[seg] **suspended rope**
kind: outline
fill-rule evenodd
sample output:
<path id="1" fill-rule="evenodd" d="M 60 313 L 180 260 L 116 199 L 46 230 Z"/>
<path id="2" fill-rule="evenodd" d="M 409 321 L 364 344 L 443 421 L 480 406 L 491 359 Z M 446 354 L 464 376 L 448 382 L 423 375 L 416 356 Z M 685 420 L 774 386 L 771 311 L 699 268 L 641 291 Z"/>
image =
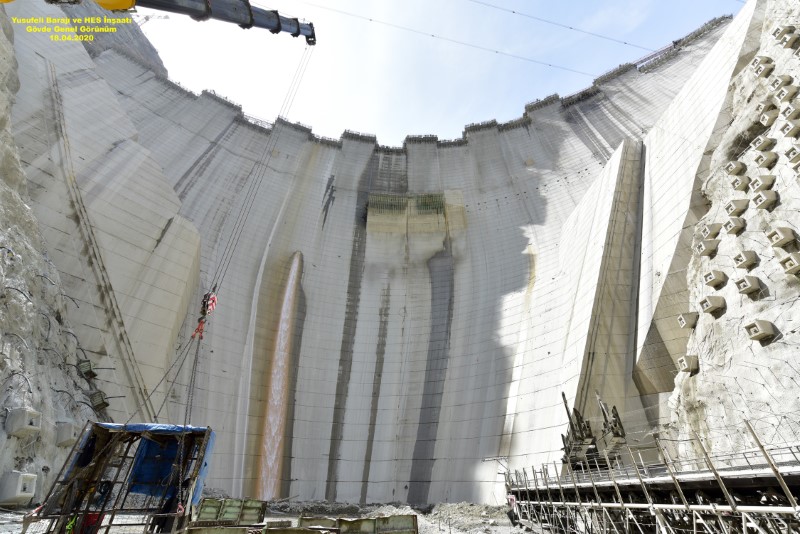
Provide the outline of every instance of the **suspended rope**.
<path id="1" fill-rule="evenodd" d="M 653 52 L 656 51 L 647 47 L 608 36 L 592 32 L 540 17 L 531 14 L 525 13 L 500 6 L 480 0 L 467 0 L 467 1 L 494 9 L 541 22 L 598 38 L 648 51 Z"/>
<path id="2" fill-rule="evenodd" d="M 386 21 L 373 18 L 315 3 L 304 1 L 304 4 L 343 15 L 367 21 L 373 23 L 416 34 L 446 42 L 474 49 L 492 53 L 499 56 L 503 56 L 556 69 L 583 75 L 590 77 L 596 77 L 596 74 L 589 73 L 564 66 L 555 64 L 529 57 L 511 53 L 489 47 L 476 44 L 472 42 L 460 40 L 439 35 Z"/>
<path id="3" fill-rule="evenodd" d="M 231 235 L 224 249 L 212 279 L 212 285 L 216 287 L 222 287 L 222 282 L 232 260 L 256 197 L 267 171 L 283 125 L 278 121 L 276 121 L 270 134 L 268 142 L 260 158 L 253 167 L 250 176 L 248 189 L 244 196 L 243 205 L 234 224 Z M 306 47 L 290 84 L 289 89 L 279 112 L 279 117 L 287 116 L 291 108 L 314 50 L 314 47 Z"/>
<path id="4" fill-rule="evenodd" d="M 196 345 L 190 376 L 190 380 L 187 389 L 187 399 L 184 414 L 183 429 L 179 445 L 179 456 L 178 460 L 179 470 L 178 484 L 179 482 L 178 514 L 182 515 L 184 509 L 183 504 L 190 496 L 183 494 L 187 489 L 183 482 L 186 478 L 185 470 L 187 466 L 186 463 L 185 454 L 191 455 L 191 451 L 186 451 L 186 437 L 188 433 L 187 428 L 191 421 L 191 417 L 197 372 L 197 368 L 201 346 L 199 339 Z"/>
<path id="5" fill-rule="evenodd" d="M 164 394 L 164 397 L 156 413 L 156 418 L 160 417 L 162 411 L 166 404 L 170 394 L 174 388 L 176 382 L 175 378 L 180 375 L 184 365 L 188 358 L 187 357 L 189 353 L 190 345 L 188 342 L 184 348 L 181 355 L 180 353 L 170 368 L 170 371 L 180 360 L 180 365 L 175 373 L 175 377 L 169 382 L 169 386 L 167 390 Z M 167 377 L 169 370 L 162 379 L 159 384 Z"/>
<path id="6" fill-rule="evenodd" d="M 178 367 L 165 393 L 161 404 L 154 417 L 156 423 L 178 379 L 191 351 L 192 343 L 195 348 L 187 384 L 186 403 L 183 416 L 183 426 L 186 427 L 191 421 L 194 396 L 196 386 L 201 345 L 209 318 L 218 305 L 217 288 L 222 287 L 222 283 L 233 258 L 251 210 L 268 168 L 282 125 L 277 120 L 271 132 L 266 146 L 250 173 L 248 187 L 243 197 L 242 206 L 232 227 L 230 236 L 226 242 L 212 277 L 212 289 L 204 294 L 201 304 L 200 317 L 197 325 L 189 340 L 177 350 L 176 358 L 143 402 L 148 402 L 176 366 Z M 287 116 L 297 95 L 301 81 L 309 63 L 314 47 L 306 46 L 279 112 L 279 117 Z M 184 490 L 182 486 L 184 465 L 183 458 L 186 432 L 180 438 L 179 479 L 179 502 L 184 503 Z M 125 424 L 130 423 L 137 411 L 129 417 Z"/>
<path id="7" fill-rule="evenodd" d="M 280 124 L 276 121 L 265 148 L 250 174 L 249 185 L 242 202 L 242 208 L 239 212 L 212 278 L 212 289 L 203 295 L 200 313 L 197 325 L 188 342 L 180 348 L 174 362 L 148 396 L 148 400 L 165 380 L 175 366 L 179 366 L 169 384 L 163 400 L 156 415 L 156 420 L 160 415 L 178 379 L 191 351 L 191 345 L 196 341 L 195 348 L 187 385 L 186 402 L 183 420 L 184 427 L 191 422 L 194 394 L 196 386 L 201 346 L 207 324 L 218 303 L 217 288 L 220 287 L 230 265 L 249 215 L 269 164 L 274 148 L 277 143 Z M 288 115 L 313 51 L 314 47 L 306 47 L 299 63 L 280 111 L 281 116 Z"/>
<path id="8" fill-rule="evenodd" d="M 190 348 L 190 342 L 187 342 L 176 351 L 178 354 L 176 358 L 156 385 L 153 387 L 145 400 L 145 402 L 149 401 L 161 385 L 167 378 L 174 367 L 180 362 L 180 366 L 175 375 L 179 374 Z M 166 396 L 175 384 L 175 379 L 168 381 L 170 385 L 165 396 L 165 398 L 156 414 L 155 421 L 153 422 L 158 422 L 158 417 L 166 401 Z M 125 424 L 129 424 L 138 412 L 136 411 L 126 420 Z"/>

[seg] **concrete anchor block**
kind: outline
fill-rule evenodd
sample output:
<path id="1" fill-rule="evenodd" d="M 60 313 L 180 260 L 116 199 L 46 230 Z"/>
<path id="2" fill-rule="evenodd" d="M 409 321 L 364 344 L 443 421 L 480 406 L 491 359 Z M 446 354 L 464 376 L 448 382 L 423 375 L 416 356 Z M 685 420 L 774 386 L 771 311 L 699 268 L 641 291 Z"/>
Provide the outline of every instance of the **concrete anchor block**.
<path id="1" fill-rule="evenodd" d="M 763 56 L 757 56 L 752 59 L 750 67 L 753 69 L 755 69 L 760 66 L 766 64 L 772 64 L 773 60 L 770 56 L 766 56 L 762 55 Z"/>
<path id="2" fill-rule="evenodd" d="M 798 42 L 798 39 L 800 39 L 800 34 L 797 33 L 785 34 L 781 40 L 780 39 L 780 44 L 786 49 L 790 48 L 794 48 Z"/>
<path id="3" fill-rule="evenodd" d="M 740 294 L 749 294 L 760 290 L 760 280 L 756 277 L 747 275 L 735 281 L 734 284 L 736 285 L 737 289 Z"/>
<path id="4" fill-rule="evenodd" d="M 678 323 L 680 328 L 695 328 L 698 318 L 698 313 L 692 312 L 687 312 L 679 315 L 677 318 Z"/>
<path id="5" fill-rule="evenodd" d="M 780 25 L 782 26 L 777 26 L 771 31 L 771 35 L 776 41 L 780 41 L 786 34 L 793 33 L 796 28 L 792 25 Z"/>
<path id="6" fill-rule="evenodd" d="M 722 223 L 709 223 L 704 225 L 700 232 L 702 237 L 705 239 L 711 239 L 716 238 L 722 228 Z"/>
<path id="7" fill-rule="evenodd" d="M 766 100 L 759 103 L 756 107 L 756 112 L 759 116 L 764 113 L 775 110 L 777 106 L 770 100 Z"/>
<path id="8" fill-rule="evenodd" d="M 774 123 L 778 116 L 778 111 L 773 109 L 765 112 L 760 115 L 759 121 L 763 126 L 768 127 Z"/>
<path id="9" fill-rule="evenodd" d="M 35 494 L 37 475 L 32 473 L 27 473 L 15 470 L 13 470 L 5 473 L 0 484 L 0 503 L 22 505 L 28 504 Z"/>
<path id="10" fill-rule="evenodd" d="M 778 157 L 777 153 L 770 151 L 765 151 L 767 152 L 762 152 L 755 157 L 755 162 L 759 167 L 768 169 L 773 167 L 777 161 Z"/>
<path id="11" fill-rule="evenodd" d="M 94 379 L 98 374 L 94 371 L 93 366 L 91 360 L 84 359 L 78 361 L 77 366 L 78 369 L 83 376 L 88 379 Z"/>
<path id="12" fill-rule="evenodd" d="M 779 261 L 780 264 L 786 274 L 792 275 L 797 274 L 800 270 L 800 253 L 794 252 L 789 254 L 785 257 Z"/>
<path id="13" fill-rule="evenodd" d="M 681 372 L 685 372 L 693 375 L 699 372 L 699 359 L 697 355 L 686 355 L 678 358 L 678 367 Z"/>
<path id="14" fill-rule="evenodd" d="M 699 303 L 701 311 L 705 313 L 712 313 L 719 310 L 723 309 L 726 305 L 724 297 L 719 296 L 711 295 L 713 296 L 708 296 L 703 299 Z"/>
<path id="15" fill-rule="evenodd" d="M 90 402 L 94 410 L 101 410 L 106 408 L 110 405 L 107 400 L 106 395 L 101 391 L 96 391 L 91 393 L 89 397 Z"/>
<path id="16" fill-rule="evenodd" d="M 726 233 L 735 235 L 742 231 L 746 227 L 746 222 L 743 218 L 737 217 L 732 217 L 724 223 L 723 227 Z"/>
<path id="17" fill-rule="evenodd" d="M 742 161 L 734 160 L 727 163 L 725 167 L 726 173 L 730 175 L 740 175 L 746 170 L 746 166 Z"/>
<path id="18" fill-rule="evenodd" d="M 749 188 L 751 192 L 757 192 L 768 189 L 771 189 L 775 181 L 775 175 L 761 175 L 749 183 Z"/>
<path id="19" fill-rule="evenodd" d="M 755 208 L 760 209 L 769 209 L 777 202 L 778 198 L 777 192 L 770 190 L 764 190 L 758 192 L 752 199 L 753 204 Z"/>
<path id="20" fill-rule="evenodd" d="M 59 447 L 70 447 L 77 442 L 81 429 L 74 422 L 68 421 L 61 421 L 56 423 L 56 445 Z"/>
<path id="21" fill-rule="evenodd" d="M 777 227 L 767 232 L 767 237 L 772 247 L 783 247 L 795 241 L 795 236 L 793 230 L 787 227 Z"/>
<path id="22" fill-rule="evenodd" d="M 800 162 L 800 146 L 794 144 L 790 149 L 785 152 L 785 156 L 786 156 L 790 163 L 795 163 Z"/>
<path id="23" fill-rule="evenodd" d="M 753 322 L 749 323 L 744 326 L 746 332 L 751 340 L 762 340 L 774 336 L 774 327 L 769 321 L 761 320 L 754 320 Z"/>
<path id="24" fill-rule="evenodd" d="M 786 85 L 791 84 L 793 80 L 791 76 L 783 74 L 785 75 L 775 75 L 770 79 L 769 86 L 770 90 L 775 91 Z"/>
<path id="25" fill-rule="evenodd" d="M 730 182 L 732 189 L 739 191 L 743 191 L 747 189 L 751 181 L 749 177 L 743 176 L 735 176 Z"/>
<path id="26" fill-rule="evenodd" d="M 774 63 L 762 63 L 757 66 L 754 71 L 757 77 L 764 78 L 768 77 L 774 69 Z"/>
<path id="27" fill-rule="evenodd" d="M 704 256 L 709 256 L 716 252 L 720 239 L 710 239 L 708 240 L 704 240 L 699 243 L 695 246 L 695 250 L 699 255 Z"/>
<path id="28" fill-rule="evenodd" d="M 724 208 L 725 212 L 730 216 L 737 216 L 743 213 L 747 208 L 749 203 L 747 199 L 733 199 L 726 204 Z"/>
<path id="29" fill-rule="evenodd" d="M 775 98 L 780 102 L 787 102 L 793 98 L 798 91 L 798 87 L 793 85 L 788 85 L 779 89 L 775 94 Z"/>
<path id="30" fill-rule="evenodd" d="M 752 149 L 759 151 L 765 151 L 773 147 L 776 143 L 775 139 L 768 137 L 765 135 L 760 135 L 753 140 L 750 145 Z"/>
<path id="31" fill-rule="evenodd" d="M 42 415 L 39 411 L 29 408 L 16 408 L 9 410 L 6 418 L 5 425 L 6 433 L 12 436 L 20 438 L 36 435 L 41 431 Z"/>
<path id="32" fill-rule="evenodd" d="M 716 270 L 712 270 L 704 273 L 703 278 L 705 285 L 715 288 L 719 287 L 727 281 L 727 275 L 720 271 Z"/>
<path id="33" fill-rule="evenodd" d="M 800 108 L 794 104 L 790 103 L 783 107 L 780 113 L 781 118 L 785 120 L 792 120 L 800 117 Z"/>
<path id="34" fill-rule="evenodd" d="M 800 121 L 794 120 L 789 120 L 780 128 L 780 132 L 785 136 L 783 137 L 797 138 L 800 133 Z"/>
<path id="35" fill-rule="evenodd" d="M 753 265 L 758 261 L 758 257 L 755 251 L 749 250 L 741 251 L 733 258 L 733 260 L 736 268 L 742 268 L 746 269 Z"/>

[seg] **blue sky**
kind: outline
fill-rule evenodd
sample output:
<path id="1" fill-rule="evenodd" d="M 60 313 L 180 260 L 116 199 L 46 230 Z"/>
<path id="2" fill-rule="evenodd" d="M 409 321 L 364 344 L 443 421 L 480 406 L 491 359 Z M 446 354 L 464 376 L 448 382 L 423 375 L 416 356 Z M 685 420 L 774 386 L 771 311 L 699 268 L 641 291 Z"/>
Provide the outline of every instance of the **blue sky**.
<path id="1" fill-rule="evenodd" d="M 647 54 L 647 50 L 594 37 L 483 5 L 488 3 L 655 50 L 687 34 L 715 16 L 737 13 L 744 4 L 738 0 L 579 0 L 565 2 L 537 0 L 289 0 L 254 0 L 252 4 L 315 23 L 318 40 L 287 117 L 312 127 L 315 134 L 337 139 L 345 129 L 376 135 L 379 143 L 399 147 L 406 135 L 436 134 L 441 139 L 460 138 L 464 125 L 494 119 L 503 122 L 522 116 L 525 104 L 553 93 L 568 95 L 589 86 L 595 76 Z M 168 14 L 169 19 L 151 18 L 141 27 L 157 48 L 173 80 L 196 92 L 209 88 L 242 105 L 245 112 L 271 122 L 279 114 L 306 46 L 303 39 L 214 21 L 196 22 L 182 15 Z M 457 44 L 446 38 L 587 73 L 580 74 Z M 383 21 L 445 38 L 438 39 L 363 19 Z M 164 13 L 139 8 L 139 16 Z"/>

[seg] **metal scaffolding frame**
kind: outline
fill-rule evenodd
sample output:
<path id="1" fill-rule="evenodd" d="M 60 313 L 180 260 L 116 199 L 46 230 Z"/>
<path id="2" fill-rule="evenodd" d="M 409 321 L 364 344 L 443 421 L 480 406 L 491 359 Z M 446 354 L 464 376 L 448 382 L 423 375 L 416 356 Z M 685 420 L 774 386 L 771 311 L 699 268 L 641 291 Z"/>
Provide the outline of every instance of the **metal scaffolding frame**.
<path id="1" fill-rule="evenodd" d="M 640 534 L 654 533 L 677 534 L 686 532 L 711 534 L 780 533 L 800 533 L 800 509 L 796 496 L 800 490 L 800 444 L 765 446 L 750 423 L 744 423 L 755 444 L 755 448 L 728 454 L 711 455 L 699 437 L 695 435 L 691 442 L 700 453 L 698 457 L 672 460 L 657 436 L 655 443 L 661 462 L 647 464 L 625 443 L 615 458 L 602 451 L 606 463 L 588 461 L 577 470 L 566 461 L 553 472 L 546 466 L 506 472 L 506 486 L 512 521 L 521 526 L 538 532 Z"/>

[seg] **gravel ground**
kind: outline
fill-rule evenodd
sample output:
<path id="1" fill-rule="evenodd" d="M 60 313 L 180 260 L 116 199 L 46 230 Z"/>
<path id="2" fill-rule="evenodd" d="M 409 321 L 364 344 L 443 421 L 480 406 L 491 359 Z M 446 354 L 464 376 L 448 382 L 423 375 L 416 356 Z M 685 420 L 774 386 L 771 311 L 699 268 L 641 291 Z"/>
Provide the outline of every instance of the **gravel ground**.
<path id="1" fill-rule="evenodd" d="M 17 533 L 21 532 L 21 527 L 22 513 L 13 512 L 2 510 L 0 510 L 0 533 Z"/>
<path id="2" fill-rule="evenodd" d="M 469 503 L 438 504 L 428 514 L 422 514 L 415 512 L 418 516 L 418 526 L 420 534 L 437 534 L 441 533 L 470 534 L 511 534 L 517 530 L 511 524 L 506 514 L 507 508 L 503 507 L 480 505 Z M 387 513 L 408 513 L 400 510 L 396 511 Z M 408 512 L 414 512 L 408 508 Z"/>
<path id="3" fill-rule="evenodd" d="M 304 515 L 338 516 L 347 517 L 371 517 L 413 514 L 417 515 L 419 534 L 511 534 L 517 531 L 511 524 L 506 514 L 506 507 L 491 506 L 468 503 L 442 503 L 422 510 L 399 504 L 380 504 L 361 506 L 349 504 L 331 504 L 323 502 L 279 503 L 271 508 L 272 512 L 283 514 L 289 519 Z"/>
<path id="4" fill-rule="evenodd" d="M 456 503 L 438 504 L 425 510 L 416 509 L 400 504 L 378 504 L 362 506 L 350 504 L 332 504 L 324 502 L 298 502 L 293 503 L 277 503 L 270 507 L 268 514 L 270 520 L 281 519 L 290 519 L 295 526 L 298 516 L 377 517 L 379 516 L 417 514 L 419 534 L 513 534 L 520 531 L 511 525 L 506 513 L 507 508 L 467 503 Z M 19 534 L 21 530 L 22 512 L 0 511 L 0 534 Z"/>

